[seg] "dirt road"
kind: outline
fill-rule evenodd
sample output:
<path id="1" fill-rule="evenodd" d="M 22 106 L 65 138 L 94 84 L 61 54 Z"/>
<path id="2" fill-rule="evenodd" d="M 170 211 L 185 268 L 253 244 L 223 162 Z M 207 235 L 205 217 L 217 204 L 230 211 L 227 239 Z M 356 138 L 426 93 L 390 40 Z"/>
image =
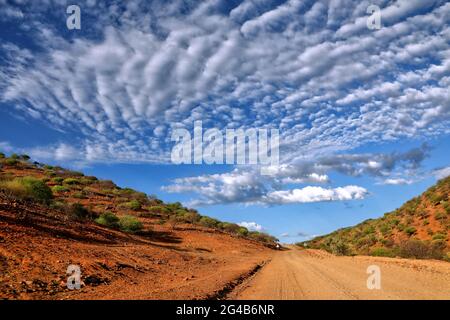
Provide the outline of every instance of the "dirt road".
<path id="1" fill-rule="evenodd" d="M 312 250 L 302 250 L 291 248 L 290 250 L 278 252 L 272 259 L 261 271 L 235 291 L 231 299 L 307 299 L 450 299 L 450 263 L 445 262 L 358 256 L 359 257 L 337 257 L 322 251 Z M 367 268 L 372 265 L 379 266 L 381 273 L 381 289 L 367 289 L 367 279 L 371 276 L 367 272 Z"/>

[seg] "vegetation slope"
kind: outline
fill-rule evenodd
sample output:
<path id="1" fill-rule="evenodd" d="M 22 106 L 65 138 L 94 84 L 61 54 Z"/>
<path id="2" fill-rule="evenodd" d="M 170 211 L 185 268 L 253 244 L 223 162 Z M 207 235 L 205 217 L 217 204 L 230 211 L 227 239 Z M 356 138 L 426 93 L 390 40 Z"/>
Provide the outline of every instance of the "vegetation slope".
<path id="1" fill-rule="evenodd" d="M 313 248 L 319 248 L 338 255 L 367 255 L 392 257 L 421 258 L 450 260 L 450 177 L 446 177 L 421 195 L 412 199 L 399 208 L 377 219 L 369 219 L 355 226 L 344 228 L 299 244 L 298 245 Z"/>

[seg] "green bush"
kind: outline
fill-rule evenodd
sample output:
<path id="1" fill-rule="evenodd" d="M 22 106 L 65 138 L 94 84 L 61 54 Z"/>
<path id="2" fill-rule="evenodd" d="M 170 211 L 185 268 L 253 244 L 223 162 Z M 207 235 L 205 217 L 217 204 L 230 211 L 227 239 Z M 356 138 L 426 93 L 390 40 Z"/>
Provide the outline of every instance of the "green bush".
<path id="1" fill-rule="evenodd" d="M 21 178 L 16 178 L 12 180 L 8 181 L 0 181 L 0 188 L 9 193 L 17 197 L 22 199 L 31 200 L 39 202 L 48 204 L 51 200 L 53 196 L 51 189 L 41 180 L 31 177 L 25 177 Z"/>
<path id="2" fill-rule="evenodd" d="M 72 198 L 81 199 L 85 199 L 87 198 L 85 194 L 82 192 L 75 192 L 72 196 L 74 197 Z"/>
<path id="3" fill-rule="evenodd" d="M 252 232 L 248 232 L 248 236 L 247 237 L 255 240 L 258 241 L 267 243 L 279 241 L 276 238 L 268 234 L 260 232 L 254 231 L 250 231 Z"/>
<path id="4" fill-rule="evenodd" d="M 79 203 L 75 203 L 67 207 L 67 214 L 68 214 L 70 218 L 75 219 L 83 220 L 92 217 L 91 213 L 81 204 Z"/>
<path id="5" fill-rule="evenodd" d="M 45 174 L 50 177 L 54 177 L 57 176 L 56 172 L 55 172 L 51 170 L 50 171 L 46 171 Z"/>
<path id="6" fill-rule="evenodd" d="M 67 207 L 66 203 L 65 203 L 61 201 L 55 201 L 50 204 L 50 208 L 56 210 L 64 211 L 68 208 Z"/>
<path id="7" fill-rule="evenodd" d="M 169 209 L 163 206 L 153 206 L 148 208 L 148 211 L 155 214 L 169 214 L 172 212 Z"/>
<path id="8" fill-rule="evenodd" d="M 380 232 L 384 235 L 386 235 L 390 233 L 391 229 L 391 227 L 387 224 L 382 224 L 379 228 Z"/>
<path id="9" fill-rule="evenodd" d="M 64 178 L 60 177 L 55 177 L 54 179 L 53 177 L 51 181 L 56 184 L 61 184 L 64 180 Z"/>
<path id="10" fill-rule="evenodd" d="M 100 217 L 95 220 L 96 223 L 112 228 L 118 228 L 120 219 L 117 216 L 110 212 L 106 212 L 102 214 L 101 213 Z"/>
<path id="11" fill-rule="evenodd" d="M 0 153 L 0 159 L 4 159 L 5 158 L 5 154 L 1 152 Z"/>
<path id="12" fill-rule="evenodd" d="M 441 259 L 443 254 L 441 244 L 433 244 L 425 241 L 415 240 L 410 240 L 400 243 L 397 248 L 397 251 L 401 257 L 409 258 L 426 259 Z"/>
<path id="13" fill-rule="evenodd" d="M 60 193 L 69 191 L 69 189 L 63 186 L 55 185 L 57 186 L 54 186 L 50 189 L 55 193 Z"/>
<path id="14" fill-rule="evenodd" d="M 180 202 L 176 202 L 174 203 L 169 203 L 165 206 L 172 212 L 175 212 L 180 209 L 184 209 L 181 203 Z"/>
<path id="15" fill-rule="evenodd" d="M 11 154 L 10 158 L 13 159 L 18 160 L 20 158 L 18 154 L 14 153 L 12 154 Z"/>
<path id="16" fill-rule="evenodd" d="M 435 234 L 432 238 L 434 240 L 444 240 L 446 239 L 446 235 L 439 233 Z"/>
<path id="17" fill-rule="evenodd" d="M 89 185 L 93 183 L 94 183 L 94 181 L 85 177 L 81 177 L 79 180 L 79 183 L 83 185 Z"/>
<path id="18" fill-rule="evenodd" d="M 133 233 L 142 230 L 143 226 L 142 222 L 139 221 L 136 217 L 130 216 L 124 216 L 119 219 L 119 226 L 122 231 Z"/>
<path id="19" fill-rule="evenodd" d="M 443 260 L 448 261 L 446 262 L 450 262 L 450 252 L 448 252 L 443 255 Z"/>
<path id="20" fill-rule="evenodd" d="M 417 232 L 417 229 L 415 227 L 409 226 L 410 227 L 406 227 L 404 230 L 404 232 L 410 236 L 411 236 Z"/>
<path id="21" fill-rule="evenodd" d="M 394 251 L 391 249 L 386 248 L 382 247 L 378 247 L 380 248 L 375 248 L 371 250 L 370 255 L 374 256 L 387 257 L 394 257 L 395 255 Z"/>
<path id="22" fill-rule="evenodd" d="M 189 211 L 187 212 L 185 212 L 182 216 L 183 220 L 188 223 L 192 223 L 190 224 L 197 222 L 201 219 L 201 217 L 197 212 Z"/>
<path id="23" fill-rule="evenodd" d="M 75 171 L 69 171 L 71 170 L 67 171 L 67 174 L 73 176 L 79 177 L 83 177 L 85 175 L 81 172 Z"/>
<path id="24" fill-rule="evenodd" d="M 447 215 L 450 215 L 450 203 L 447 201 L 442 204 L 445 211 Z"/>
<path id="25" fill-rule="evenodd" d="M 217 227 L 217 226 L 220 222 L 217 220 L 207 216 L 204 216 L 200 218 L 199 223 L 201 225 L 207 227 L 213 228 Z"/>
<path id="26" fill-rule="evenodd" d="M 96 182 L 96 184 L 100 189 L 105 190 L 109 190 L 116 189 L 117 187 L 117 186 L 113 181 L 109 180 L 100 180 Z"/>
<path id="27" fill-rule="evenodd" d="M 240 227 L 237 231 L 237 235 L 238 234 L 245 237 L 245 235 L 246 237 L 249 233 L 248 229 L 244 227 Z"/>
<path id="28" fill-rule="evenodd" d="M 334 243 L 333 243 L 331 247 L 332 252 L 337 255 L 349 255 L 350 253 L 350 249 L 348 245 L 343 241 L 338 241 Z"/>
<path id="29" fill-rule="evenodd" d="M 67 178 L 63 180 L 63 183 L 69 185 L 76 185 L 80 183 L 78 179 L 72 178 Z"/>
<path id="30" fill-rule="evenodd" d="M 133 200 L 129 202 L 127 202 L 121 205 L 122 207 L 127 208 L 134 211 L 137 211 L 142 209 L 142 207 L 141 203 L 137 200 Z"/>
<path id="31" fill-rule="evenodd" d="M 20 158 L 25 161 L 26 161 L 30 160 L 30 156 L 29 156 L 25 154 L 21 155 Z"/>
<path id="32" fill-rule="evenodd" d="M 440 211 L 435 214 L 435 219 L 438 220 L 443 220 L 447 218 L 447 214 L 444 212 Z"/>
<path id="33" fill-rule="evenodd" d="M 228 232 L 234 233 L 238 233 L 238 232 L 241 227 L 238 225 L 237 224 L 224 222 L 223 224 L 222 222 L 222 229 Z"/>
<path id="34" fill-rule="evenodd" d="M 10 166 L 14 166 L 14 165 L 18 164 L 18 160 L 10 158 L 9 158 L 5 160 L 4 163 Z"/>

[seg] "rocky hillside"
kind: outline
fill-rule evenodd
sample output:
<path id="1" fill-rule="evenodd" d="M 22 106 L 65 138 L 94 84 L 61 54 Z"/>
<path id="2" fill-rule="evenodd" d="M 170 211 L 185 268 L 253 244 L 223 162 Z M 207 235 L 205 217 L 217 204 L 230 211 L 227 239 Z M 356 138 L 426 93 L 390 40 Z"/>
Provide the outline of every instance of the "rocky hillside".
<path id="1" fill-rule="evenodd" d="M 185 207 L 178 203 L 165 203 L 153 196 L 127 188 L 122 188 L 110 181 L 102 180 L 73 171 L 33 162 L 25 155 L 12 155 L 8 157 L 0 153 L 0 299 L 104 299 L 171 299 L 218 298 L 226 288 L 232 286 L 266 259 L 275 243 L 276 239 L 264 233 L 252 232 L 235 224 L 222 222 Z M 82 274 L 82 290 L 69 290 L 66 285 L 67 269 L 70 265 L 80 266 Z"/>
<path id="2" fill-rule="evenodd" d="M 13 154 L 9 157 L 0 152 L 0 192 L 2 197 L 11 200 L 27 201 L 31 203 L 38 203 L 64 215 L 69 219 L 80 220 L 92 220 L 98 224 L 127 232 L 137 232 L 142 230 L 142 224 L 139 218 L 157 218 L 159 224 L 166 224 L 175 229 L 178 225 L 186 224 L 206 227 L 265 243 L 269 245 L 273 244 L 277 239 L 267 234 L 248 230 L 236 224 L 224 222 L 207 216 L 200 215 L 197 210 L 184 207 L 178 202 L 174 203 L 165 203 L 154 196 L 128 188 L 121 188 L 111 181 L 107 180 L 100 180 L 92 176 L 86 176 L 82 173 L 35 162 L 31 163 L 29 156 Z"/>
<path id="3" fill-rule="evenodd" d="M 330 234 L 319 237 L 298 245 L 324 249 L 335 254 L 346 255 L 368 255 L 393 257 L 395 256 L 411 258 L 426 258 L 450 260 L 450 176 L 436 184 L 421 195 L 407 202 L 400 208 L 392 212 L 387 213 L 381 218 L 367 220 L 355 226 L 341 229 Z"/>

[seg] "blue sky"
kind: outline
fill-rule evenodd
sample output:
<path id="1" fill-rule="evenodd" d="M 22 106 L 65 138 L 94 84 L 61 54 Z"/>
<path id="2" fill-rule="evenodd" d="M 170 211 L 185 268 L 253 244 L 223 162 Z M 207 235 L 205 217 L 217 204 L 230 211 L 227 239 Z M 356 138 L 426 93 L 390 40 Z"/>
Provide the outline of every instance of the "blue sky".
<path id="1" fill-rule="evenodd" d="M 335 0 L 314 1 L 226 0 L 186 1 L 89 1 L 69 2 L 61 0 L 31 1 L 0 0 L 0 152 L 27 152 L 36 160 L 78 169 L 158 196 L 167 201 L 179 201 L 199 209 L 202 213 L 269 232 L 285 242 L 299 241 L 374 217 L 394 209 L 413 196 L 421 193 L 438 179 L 450 174 L 449 148 L 450 136 L 450 3 L 446 1 L 357 1 Z M 176 127 L 192 130 L 194 121 L 202 120 L 203 128 L 230 129 L 278 129 L 280 133 L 280 164 L 268 175 L 262 175 L 258 166 L 214 165 L 175 165 L 170 162 L 171 134 Z M 66 8 L 75 3 L 81 8 L 81 30 L 68 30 Z M 381 8 L 381 29 L 367 29 L 367 8 L 374 3 Z"/>

